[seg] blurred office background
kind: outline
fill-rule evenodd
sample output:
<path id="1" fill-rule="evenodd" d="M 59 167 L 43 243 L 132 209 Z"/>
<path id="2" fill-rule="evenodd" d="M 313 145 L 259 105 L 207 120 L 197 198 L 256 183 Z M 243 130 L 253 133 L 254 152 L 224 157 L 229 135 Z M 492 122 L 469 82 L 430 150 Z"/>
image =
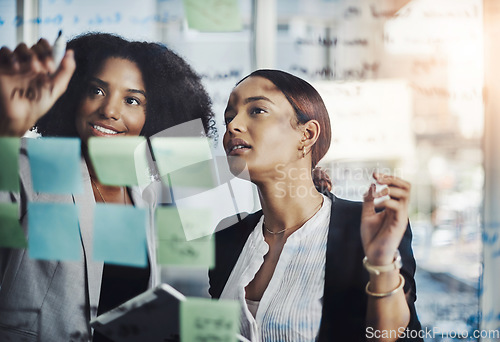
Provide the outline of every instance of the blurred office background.
<path id="1" fill-rule="evenodd" d="M 62 0 L 0 0 L 0 45 L 15 46 L 19 41 L 35 42 L 40 36 L 53 40 L 61 28 L 66 39 L 87 31 L 114 32 L 131 39 L 161 41 L 187 59 L 201 75 L 213 100 L 220 134 L 224 131 L 222 116 L 229 93 L 237 81 L 256 68 L 278 68 L 292 73 L 309 81 L 320 91 L 330 112 L 333 129 L 333 143 L 330 151 L 321 164 L 331 175 L 334 185 L 334 193 L 341 197 L 360 200 L 369 183 L 372 170 L 392 173 L 411 181 L 413 188 L 410 218 L 414 235 L 413 246 L 418 265 L 416 278 L 418 295 L 417 308 L 423 326 L 441 332 L 425 341 L 445 341 L 459 339 L 458 333 L 469 332 L 469 336 L 460 340 L 478 340 L 470 335 L 474 329 L 499 329 L 498 298 L 491 287 L 481 286 L 491 281 L 491 277 L 481 280 L 483 271 L 493 275 L 498 242 L 498 225 L 485 208 L 485 197 L 491 207 L 498 184 L 490 184 L 488 158 L 497 137 L 486 132 L 495 127 L 495 118 L 490 121 L 484 94 L 488 55 L 489 21 L 495 22 L 496 1 L 470 0 L 150 0 L 135 1 Z M 224 154 L 218 143 L 215 154 Z M 488 98 L 495 99 L 491 90 Z"/>

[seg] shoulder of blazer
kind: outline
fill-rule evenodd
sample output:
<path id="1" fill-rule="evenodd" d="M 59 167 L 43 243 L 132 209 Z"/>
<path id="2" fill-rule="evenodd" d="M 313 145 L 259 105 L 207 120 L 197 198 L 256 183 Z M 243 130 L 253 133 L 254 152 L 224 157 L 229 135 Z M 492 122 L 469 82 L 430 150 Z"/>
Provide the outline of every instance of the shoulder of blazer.
<path id="1" fill-rule="evenodd" d="M 333 286 L 348 286 L 348 283 L 338 278 L 338 274 L 343 274 L 346 281 L 350 277 L 349 273 L 358 268 L 357 266 L 363 257 L 363 252 L 360 233 L 362 202 L 350 201 L 336 197 L 332 194 L 328 194 L 332 201 L 330 223 L 327 243 L 326 262 L 326 269 L 325 280 L 327 285 L 336 284 Z"/>
<path id="2" fill-rule="evenodd" d="M 332 205 L 326 255 L 324 295 L 323 299 L 322 318 L 318 341 L 330 341 L 337 337 L 341 340 L 365 340 L 357 337 L 363 330 L 366 310 L 362 285 L 367 283 L 363 279 L 362 260 L 364 255 L 360 235 L 360 230 L 362 203 L 338 198 L 333 195 L 329 195 L 332 200 Z"/>
<path id="3" fill-rule="evenodd" d="M 250 234 L 253 230 L 263 214 L 261 209 L 255 213 L 248 215 L 242 219 L 240 218 L 247 213 L 236 215 L 237 223 L 233 224 L 226 228 L 222 229 L 227 223 L 235 220 L 235 217 L 230 217 L 221 221 L 218 226 L 214 235 L 215 243 L 215 267 L 209 271 L 209 279 L 210 285 L 209 292 L 212 298 L 219 298 L 226 283 Z"/>
<path id="4" fill-rule="evenodd" d="M 362 202 L 348 200 L 336 197 L 336 196 L 330 193 L 329 197 L 332 201 L 330 221 L 330 231 L 328 239 L 329 243 L 335 235 L 342 233 L 349 235 L 353 234 L 356 236 L 360 236 L 359 227 L 361 220 Z"/>

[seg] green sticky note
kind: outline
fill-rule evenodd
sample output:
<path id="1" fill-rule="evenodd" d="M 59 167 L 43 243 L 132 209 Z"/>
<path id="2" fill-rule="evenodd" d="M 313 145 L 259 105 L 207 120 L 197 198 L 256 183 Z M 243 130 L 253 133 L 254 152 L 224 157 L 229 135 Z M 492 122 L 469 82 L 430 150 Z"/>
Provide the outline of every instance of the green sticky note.
<path id="1" fill-rule="evenodd" d="M 213 268 L 215 262 L 214 243 L 213 239 L 206 237 L 197 240 L 187 241 L 185 235 L 181 221 L 176 208 L 172 207 L 161 207 L 156 210 L 157 244 L 158 248 L 157 251 L 158 263 L 165 265 L 169 265 L 203 267 Z"/>
<path id="2" fill-rule="evenodd" d="M 206 160 L 212 159 L 212 156 L 208 139 L 207 138 L 183 137 L 173 137 L 169 138 L 159 137 L 157 138 L 152 138 L 151 143 L 155 158 L 162 177 L 166 176 L 169 173 Z"/>
<path id="3" fill-rule="evenodd" d="M 18 219 L 19 215 L 19 209 L 17 203 L 0 203 L 0 247 L 21 248 L 27 248 L 27 242 L 23 231 Z"/>
<path id="4" fill-rule="evenodd" d="M 167 207 L 161 207 L 157 208 L 155 213 L 156 217 L 156 224 L 157 236 L 159 240 L 167 240 L 181 242 L 185 242 L 187 241 L 185 237 L 179 215 L 175 206 L 169 206 Z"/>
<path id="5" fill-rule="evenodd" d="M 199 193 L 199 189 L 209 189 L 217 186 L 216 169 L 215 171 L 214 161 L 212 159 L 189 165 L 174 171 L 169 174 L 170 180 L 170 186 L 177 188 L 181 187 L 185 188 L 189 188 L 194 191 L 193 195 Z M 190 192 L 189 192 L 181 197 L 188 197 Z"/>
<path id="6" fill-rule="evenodd" d="M 158 263 L 163 265 L 180 266 L 214 268 L 214 244 L 213 240 L 193 241 L 180 242 L 165 240 L 158 240 L 158 250 L 157 255 Z"/>
<path id="7" fill-rule="evenodd" d="M 181 302 L 180 309 L 180 332 L 181 342 L 204 341 L 222 341 L 227 342 L 234 341 L 238 341 L 236 334 L 239 330 L 240 307 L 237 301 L 229 300 L 215 300 L 204 298 L 187 298 L 187 300 Z"/>
<path id="8" fill-rule="evenodd" d="M 99 180 L 102 184 L 118 186 L 145 185 L 150 183 L 150 175 L 146 155 L 147 142 L 143 136 L 125 136 L 123 137 L 91 137 L 88 142 L 88 148 L 91 161 Z"/>
<path id="9" fill-rule="evenodd" d="M 183 0 L 185 15 L 186 16 L 189 28 L 207 32 L 242 31 L 242 24 L 238 0 Z"/>
<path id="10" fill-rule="evenodd" d="M 200 202 L 196 201 L 193 202 L 188 199 L 186 200 L 182 200 L 182 204 L 179 206 L 180 200 L 178 203 L 177 208 L 182 225 L 185 237 L 189 241 L 204 237 L 207 238 L 214 232 L 215 227 L 212 223 L 212 210 L 208 207 L 196 207 L 193 205 L 199 205 Z"/>
<path id="11" fill-rule="evenodd" d="M 18 163 L 20 144 L 20 138 L 0 138 L 0 160 L 2 164 L 0 168 L 0 191 L 8 191 L 19 192 L 19 168 Z"/>

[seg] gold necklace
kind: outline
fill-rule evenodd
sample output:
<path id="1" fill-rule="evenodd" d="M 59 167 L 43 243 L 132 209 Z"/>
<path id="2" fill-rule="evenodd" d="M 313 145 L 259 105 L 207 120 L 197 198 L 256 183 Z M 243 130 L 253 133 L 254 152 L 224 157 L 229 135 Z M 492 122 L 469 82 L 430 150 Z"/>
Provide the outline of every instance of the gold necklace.
<path id="1" fill-rule="evenodd" d="M 310 215 L 306 216 L 306 220 L 305 218 L 299 225 L 297 225 L 287 228 L 283 229 L 277 232 L 274 232 L 270 230 L 266 227 L 265 218 L 264 216 L 263 225 L 265 230 L 269 233 L 273 235 L 278 235 L 283 233 L 286 232 L 286 231 L 298 226 L 301 226 L 315 214 L 321 207 L 323 203 L 323 199 L 319 204 L 320 205 L 315 207 L 312 215 Z"/>
<path id="2" fill-rule="evenodd" d="M 99 195 L 104 203 L 107 203 L 102 194 L 99 188 L 92 178 L 91 176 L 90 179 L 92 183 L 96 189 Z M 122 187 L 123 197 L 124 204 L 126 204 L 126 200 L 124 187 Z"/>

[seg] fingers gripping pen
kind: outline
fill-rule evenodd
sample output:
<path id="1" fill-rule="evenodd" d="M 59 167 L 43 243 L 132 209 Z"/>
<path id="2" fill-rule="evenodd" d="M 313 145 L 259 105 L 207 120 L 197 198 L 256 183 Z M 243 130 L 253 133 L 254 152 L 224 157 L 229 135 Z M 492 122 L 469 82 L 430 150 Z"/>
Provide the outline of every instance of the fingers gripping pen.
<path id="1" fill-rule="evenodd" d="M 386 184 L 379 184 L 376 179 L 372 176 L 372 181 L 376 186 L 376 192 L 379 192 L 388 187 Z M 390 199 L 390 197 L 389 195 L 385 195 L 381 197 L 379 197 L 374 199 L 374 204 L 377 205 L 378 205 L 384 202 L 385 201 Z"/>
<path id="2" fill-rule="evenodd" d="M 63 37 L 62 36 L 62 30 L 60 30 L 56 39 L 54 43 L 53 48 L 52 54 L 54 61 L 55 65 L 58 67 L 65 54 L 66 48 L 66 43 Z"/>

